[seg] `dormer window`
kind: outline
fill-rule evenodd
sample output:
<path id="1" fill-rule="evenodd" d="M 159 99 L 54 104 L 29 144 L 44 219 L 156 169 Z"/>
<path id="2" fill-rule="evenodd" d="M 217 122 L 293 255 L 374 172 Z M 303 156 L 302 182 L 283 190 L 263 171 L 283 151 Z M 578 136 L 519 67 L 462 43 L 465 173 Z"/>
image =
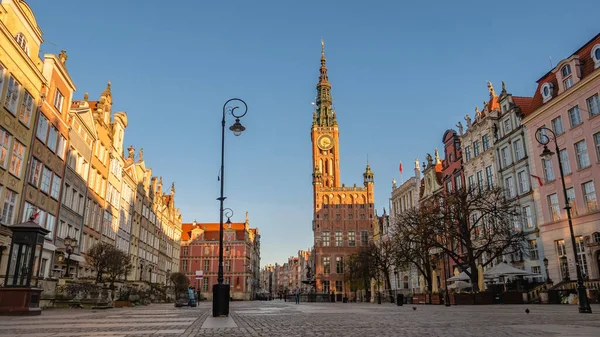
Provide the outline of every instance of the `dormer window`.
<path id="1" fill-rule="evenodd" d="M 600 66 L 600 44 L 598 44 L 593 47 L 591 52 L 591 56 L 595 64 L 595 69 L 599 68 Z"/>
<path id="2" fill-rule="evenodd" d="M 573 78 L 571 75 L 571 68 L 569 64 L 567 64 L 562 68 L 561 72 L 563 80 L 564 90 L 566 90 L 573 86 Z"/>
<path id="3" fill-rule="evenodd" d="M 546 82 L 548 83 L 544 83 L 541 87 L 540 92 L 543 98 L 543 102 L 545 103 L 551 99 L 552 97 L 554 88 L 552 83 Z"/>
<path id="4" fill-rule="evenodd" d="M 27 42 L 25 37 L 22 33 L 18 33 L 15 37 L 15 39 L 17 43 L 23 49 L 28 56 L 29 54 L 29 50 Z"/>

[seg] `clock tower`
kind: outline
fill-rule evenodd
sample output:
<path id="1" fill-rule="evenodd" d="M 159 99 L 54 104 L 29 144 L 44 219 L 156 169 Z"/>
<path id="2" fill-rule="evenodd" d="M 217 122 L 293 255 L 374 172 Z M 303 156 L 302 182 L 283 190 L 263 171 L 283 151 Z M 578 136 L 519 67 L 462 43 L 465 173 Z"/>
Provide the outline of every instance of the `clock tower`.
<path id="1" fill-rule="evenodd" d="M 351 292 L 344 273 L 349 256 L 372 242 L 374 224 L 374 175 L 368 163 L 363 176 L 363 186 L 346 186 L 340 183 L 339 133 L 336 113 L 333 107 L 324 51 L 324 44 L 321 40 L 322 48 L 319 80 L 316 86 L 317 94 L 311 130 L 313 183 L 313 219 L 315 275 L 317 293 L 336 293 L 336 300 L 341 301 L 343 295 L 349 296 Z M 361 294 L 367 294 L 365 289 Z M 358 292 L 355 296 L 361 296 Z"/>

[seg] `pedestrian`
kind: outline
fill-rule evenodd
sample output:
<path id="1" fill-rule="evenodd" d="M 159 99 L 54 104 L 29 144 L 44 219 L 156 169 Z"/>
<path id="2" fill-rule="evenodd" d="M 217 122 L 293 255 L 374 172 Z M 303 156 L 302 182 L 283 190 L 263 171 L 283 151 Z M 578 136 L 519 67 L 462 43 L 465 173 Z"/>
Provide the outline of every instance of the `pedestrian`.
<path id="1" fill-rule="evenodd" d="M 295 292 L 296 305 L 297 304 L 299 304 L 300 300 L 300 290 L 298 286 L 297 285 Z"/>

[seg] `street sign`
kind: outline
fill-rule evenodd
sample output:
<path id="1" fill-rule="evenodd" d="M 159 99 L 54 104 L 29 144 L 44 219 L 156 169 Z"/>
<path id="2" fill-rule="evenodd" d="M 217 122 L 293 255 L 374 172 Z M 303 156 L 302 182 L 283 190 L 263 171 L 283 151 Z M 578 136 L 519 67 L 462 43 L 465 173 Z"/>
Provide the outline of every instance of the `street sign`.
<path id="1" fill-rule="evenodd" d="M 194 273 L 196 273 L 196 279 L 199 280 L 203 279 L 203 272 L 202 270 L 198 270 Z"/>

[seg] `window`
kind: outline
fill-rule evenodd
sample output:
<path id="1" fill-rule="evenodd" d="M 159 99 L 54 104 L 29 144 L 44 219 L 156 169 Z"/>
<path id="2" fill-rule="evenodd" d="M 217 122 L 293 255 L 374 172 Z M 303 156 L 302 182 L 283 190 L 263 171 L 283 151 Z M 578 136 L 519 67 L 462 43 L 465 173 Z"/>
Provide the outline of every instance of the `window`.
<path id="1" fill-rule="evenodd" d="M 22 33 L 18 33 L 15 37 L 15 39 L 17 43 L 23 50 L 28 56 L 29 54 L 29 50 L 26 38 L 25 37 Z"/>
<path id="2" fill-rule="evenodd" d="M 483 150 L 484 152 L 489 149 L 490 145 L 489 141 L 489 137 L 488 134 L 484 134 L 486 135 L 482 136 L 482 140 Z"/>
<path id="3" fill-rule="evenodd" d="M 40 184 L 43 168 L 44 167 L 42 163 L 34 157 L 32 157 L 31 162 L 31 166 L 29 174 L 30 174 L 28 182 L 37 187 L 39 187 L 39 182 Z"/>
<path id="4" fill-rule="evenodd" d="M 331 271 L 330 264 L 330 257 L 326 256 L 323 256 L 323 273 L 326 274 L 330 274 L 330 269 Z"/>
<path id="5" fill-rule="evenodd" d="M 551 121 L 553 131 L 557 134 L 555 135 L 560 135 L 564 133 L 562 121 L 562 117 L 560 116 L 559 116 Z"/>
<path id="6" fill-rule="evenodd" d="M 11 74 L 8 80 L 7 87 L 6 95 L 4 105 L 6 109 L 14 115 L 16 115 L 17 104 L 19 99 L 20 90 L 21 86 Z"/>
<path id="7" fill-rule="evenodd" d="M 449 193 L 453 192 L 452 191 L 452 181 L 453 180 L 449 179 L 446 182 L 446 191 Z"/>
<path id="8" fill-rule="evenodd" d="M 348 234 L 348 246 L 351 247 L 355 247 L 356 245 L 356 241 L 355 232 L 353 231 L 349 231 Z"/>
<path id="9" fill-rule="evenodd" d="M 582 122 L 578 105 L 577 105 L 572 108 L 568 110 L 571 127 L 574 127 L 580 125 Z"/>
<path id="10" fill-rule="evenodd" d="M 471 189 L 473 188 L 474 184 L 474 175 L 473 177 L 472 175 L 468 177 L 468 188 Z"/>
<path id="11" fill-rule="evenodd" d="M 462 187 L 462 179 L 460 174 L 458 174 L 454 176 L 454 182 L 456 190 L 460 190 Z"/>
<path id="12" fill-rule="evenodd" d="M 471 159 L 471 148 L 470 146 L 466 146 L 465 149 L 465 157 L 466 161 L 470 161 Z"/>
<path id="13" fill-rule="evenodd" d="M 6 225 L 13 225 L 13 218 L 16 205 L 17 193 L 9 189 L 5 189 L 5 198 L 0 217 L 0 222 Z"/>
<path id="14" fill-rule="evenodd" d="M 515 160 L 517 161 L 520 160 L 525 157 L 524 156 L 523 144 L 522 139 L 517 139 L 513 144 L 515 156 Z"/>
<path id="15" fill-rule="evenodd" d="M 504 168 L 511 164 L 510 153 L 509 153 L 510 151 L 508 147 L 503 147 L 500 152 L 501 158 L 501 163 Z"/>
<path id="16" fill-rule="evenodd" d="M 567 198 L 569 205 L 571 208 L 571 214 L 575 216 L 578 214 L 577 206 L 576 205 L 575 192 L 573 187 L 566 189 L 567 194 Z"/>
<path id="17" fill-rule="evenodd" d="M 487 185 L 488 189 L 492 189 L 493 187 L 493 177 L 492 166 L 488 166 L 485 168 L 486 174 Z"/>
<path id="18" fill-rule="evenodd" d="M 596 195 L 595 190 L 594 181 L 592 180 L 582 184 L 582 187 L 585 205 L 588 212 L 592 212 L 597 210 L 598 208 Z"/>
<path id="19" fill-rule="evenodd" d="M 600 99 L 598 94 L 596 94 L 591 97 L 590 97 L 585 101 L 587 101 L 588 109 L 590 117 L 593 117 L 600 114 Z"/>
<path id="20" fill-rule="evenodd" d="M 483 189 L 484 184 L 483 177 L 483 172 L 481 171 L 477 171 L 476 175 L 477 177 L 477 185 L 480 191 L 484 190 Z"/>
<path id="21" fill-rule="evenodd" d="M 330 291 L 330 284 L 329 280 L 324 280 L 323 282 L 322 280 L 323 288 L 323 292 L 325 293 L 329 293 Z"/>
<path id="22" fill-rule="evenodd" d="M 503 121 L 504 133 L 505 135 L 511 132 L 512 130 L 512 124 L 510 118 L 507 119 Z"/>
<path id="23" fill-rule="evenodd" d="M 225 271 L 230 272 L 231 270 L 231 264 L 229 260 L 227 261 L 225 261 Z"/>
<path id="24" fill-rule="evenodd" d="M 368 232 L 366 231 L 361 231 L 361 245 L 363 246 L 367 246 L 368 244 Z"/>
<path id="25" fill-rule="evenodd" d="M 480 144 L 478 140 L 475 140 L 473 144 L 474 155 L 475 157 L 479 156 L 480 152 Z"/>
<path id="26" fill-rule="evenodd" d="M 563 169 L 563 173 L 566 175 L 567 174 L 571 174 L 570 162 L 569 161 L 567 149 L 562 149 L 564 150 L 560 150 L 559 157 Z"/>
<path id="27" fill-rule="evenodd" d="M 209 281 L 208 277 L 205 277 L 203 281 L 202 290 L 202 291 L 207 292 L 209 287 Z"/>
<path id="28" fill-rule="evenodd" d="M 344 270 L 343 257 L 338 256 L 337 258 L 336 256 L 336 273 L 339 274 L 343 274 L 344 272 Z"/>
<path id="29" fill-rule="evenodd" d="M 13 152 L 10 165 L 9 172 L 13 174 L 18 177 L 20 177 L 20 175 L 22 168 L 25 149 L 25 146 L 18 141 L 15 140 L 13 148 Z"/>
<path id="30" fill-rule="evenodd" d="M 530 229 L 534 228 L 534 225 L 532 213 L 531 206 L 526 206 L 522 208 L 522 216 L 524 225 L 526 229 Z"/>
<path id="31" fill-rule="evenodd" d="M 334 233 L 335 237 L 335 245 L 336 247 L 340 247 L 343 246 L 343 233 L 339 231 L 338 231 Z"/>
<path id="32" fill-rule="evenodd" d="M 513 177 L 509 177 L 505 179 L 505 186 L 509 198 L 513 198 L 517 195 L 516 194 Z"/>
<path id="33" fill-rule="evenodd" d="M 582 236 L 575 237 L 576 241 L 577 253 L 577 257 L 583 278 L 585 279 L 589 274 L 588 273 L 588 267 L 587 262 L 584 245 L 584 241 Z"/>
<path id="34" fill-rule="evenodd" d="M 54 125 L 50 125 L 47 143 L 48 148 L 53 152 L 56 153 L 57 139 L 58 135 L 58 131 Z"/>
<path id="35" fill-rule="evenodd" d="M 57 89 L 56 90 L 54 100 L 54 106 L 61 114 L 62 112 L 64 98 L 63 94 Z"/>
<path id="36" fill-rule="evenodd" d="M 65 158 L 66 139 L 63 135 L 59 135 L 58 140 L 57 148 L 56 149 L 56 153 L 60 158 L 64 160 Z"/>
<path id="37" fill-rule="evenodd" d="M 47 239 L 52 240 L 53 239 L 55 226 L 56 220 L 55 216 L 47 212 L 47 216 L 44 227 L 48 230 L 49 230 L 49 233 L 45 236 Z M 40 220 L 40 226 L 41 224 L 41 220 Z M 78 236 L 72 235 L 76 237 Z"/>
<path id="38" fill-rule="evenodd" d="M 322 233 L 322 245 L 323 247 L 327 247 L 330 246 L 330 233 L 327 231 Z"/>
<path id="39" fill-rule="evenodd" d="M 541 87 L 540 92 L 542 95 L 543 99 L 543 103 L 545 103 L 551 99 L 553 94 L 553 84 L 549 82 L 545 82 Z"/>
<path id="40" fill-rule="evenodd" d="M 529 192 L 529 184 L 528 177 L 525 171 L 519 171 L 517 175 L 519 187 L 519 194 L 523 194 Z"/>
<path id="41" fill-rule="evenodd" d="M 39 140 L 43 143 L 45 144 L 47 139 L 48 131 L 48 125 L 49 127 L 48 119 L 42 114 L 40 114 L 38 122 L 38 125 L 36 135 Z"/>
<path id="42" fill-rule="evenodd" d="M 19 113 L 18 119 L 26 126 L 29 127 L 31 119 L 32 114 L 33 112 L 34 100 L 31 94 L 26 90 L 24 90 L 24 96 Z M 0 76 L 1 74 L 1 68 L 0 70 Z M 1 83 L 2 79 L 0 79 Z"/>
<path id="43" fill-rule="evenodd" d="M 550 213 L 553 220 L 553 221 L 557 221 L 560 220 L 560 208 L 558 200 L 558 197 L 556 193 L 555 193 L 548 196 L 548 201 Z"/>
<path id="44" fill-rule="evenodd" d="M 342 293 L 343 291 L 343 281 L 339 280 L 336 280 L 335 282 L 336 292 L 338 293 Z"/>
<path id="45" fill-rule="evenodd" d="M 40 189 L 45 193 L 48 194 L 50 190 L 50 185 L 52 176 L 52 172 L 49 168 L 45 167 L 43 169 L 43 174 L 42 176 Z"/>
<path id="46" fill-rule="evenodd" d="M 210 270 L 210 260 L 204 260 L 204 271 L 209 272 Z"/>
<path id="47" fill-rule="evenodd" d="M 530 260 L 538 260 L 539 258 L 537 242 L 537 240 L 533 239 L 535 240 L 529 240 L 528 244 L 529 248 L 529 256 Z"/>
<path id="48" fill-rule="evenodd" d="M 575 143 L 576 154 L 577 158 L 577 164 L 579 169 L 585 168 L 591 165 L 590 164 L 587 148 L 586 141 L 584 140 L 578 141 L 580 142 Z"/>
<path id="49" fill-rule="evenodd" d="M 551 159 L 550 160 L 542 159 L 542 165 L 544 172 L 544 177 L 546 182 L 552 181 L 556 180 L 555 179 L 553 168 L 553 165 Z"/>
<path id="50" fill-rule="evenodd" d="M 568 89 L 573 86 L 573 79 L 571 75 L 571 68 L 568 64 L 564 66 L 561 71 L 562 75 L 564 88 L 565 90 Z"/>
<path id="51" fill-rule="evenodd" d="M 3 91 L 3 86 L 5 78 L 5 68 L 0 62 L 0 95 Z M 0 98 L 1 100 L 1 96 Z"/>
<path id="52" fill-rule="evenodd" d="M 593 135 L 595 147 L 596 151 L 597 161 L 600 162 L 600 132 L 597 133 Z"/>
<path id="53" fill-rule="evenodd" d="M 8 132 L 1 127 L 0 128 L 0 167 L 5 168 L 6 168 L 7 163 L 8 153 L 12 137 L 8 133 Z"/>

